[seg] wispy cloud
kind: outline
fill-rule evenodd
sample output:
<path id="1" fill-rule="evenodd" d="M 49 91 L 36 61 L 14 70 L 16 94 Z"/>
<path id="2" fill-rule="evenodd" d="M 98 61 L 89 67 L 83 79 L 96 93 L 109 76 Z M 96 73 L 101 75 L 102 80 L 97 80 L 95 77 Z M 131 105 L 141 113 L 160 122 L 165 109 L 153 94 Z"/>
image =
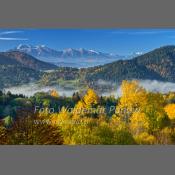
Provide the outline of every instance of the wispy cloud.
<path id="1" fill-rule="evenodd" d="M 25 41 L 29 39 L 27 38 L 10 38 L 4 37 L 0 37 L 0 40 L 13 41 Z"/>
<path id="2" fill-rule="evenodd" d="M 133 30 L 129 31 L 115 31 L 111 33 L 114 34 L 118 34 L 133 35 L 150 35 L 165 34 L 170 34 L 174 33 L 175 35 L 175 30 L 156 30 L 144 31 L 146 30 L 140 31 L 142 30 L 138 31 L 133 31 L 135 30 L 131 31 Z"/>
<path id="3" fill-rule="evenodd" d="M 24 31 L 3 31 L 5 32 L 0 32 L 0 35 L 15 34 L 18 33 L 24 33 Z"/>
<path id="4" fill-rule="evenodd" d="M 13 37 L 8 37 L 8 35 L 12 35 L 22 33 L 24 33 L 24 31 L 2 31 L 4 32 L 0 32 L 0 40 L 9 41 L 23 41 L 30 40 L 27 38 Z"/>

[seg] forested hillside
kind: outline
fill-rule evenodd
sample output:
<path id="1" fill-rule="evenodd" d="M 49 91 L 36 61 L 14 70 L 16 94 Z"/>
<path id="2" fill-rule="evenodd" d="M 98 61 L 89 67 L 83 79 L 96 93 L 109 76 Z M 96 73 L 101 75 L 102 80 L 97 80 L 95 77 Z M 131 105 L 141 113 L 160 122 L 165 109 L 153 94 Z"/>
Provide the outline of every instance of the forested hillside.
<path id="1" fill-rule="evenodd" d="M 6 87 L 8 87 L 20 85 L 31 82 L 32 81 L 36 81 L 40 79 L 41 72 L 28 68 L 16 65 L 0 65 L 0 89 L 2 89 Z"/>
<path id="2" fill-rule="evenodd" d="M 131 60 L 124 60 L 118 61 L 105 65 L 87 69 L 87 74 L 86 79 L 89 81 L 95 81 L 99 79 L 106 80 L 106 81 L 121 82 L 122 80 L 129 79 L 127 80 L 136 79 L 140 79 L 144 80 L 144 79 L 168 81 L 175 82 L 175 46 L 165 46 L 145 54 L 137 57 Z"/>
<path id="3" fill-rule="evenodd" d="M 42 70 L 47 70 L 54 69 L 58 66 L 56 66 L 52 64 L 41 61 L 25 53 L 17 51 L 12 51 L 10 52 L 1 52 L 0 55 L 0 62 L 2 61 L 6 64 L 10 65 L 12 64 L 16 64 L 29 68 L 37 70 L 37 71 Z"/>
<path id="4" fill-rule="evenodd" d="M 40 61 L 36 59 L 31 56 L 24 53 L 22 53 L 15 51 L 17 52 L 1 52 L 0 55 L 0 89 L 7 87 L 9 87 L 23 84 L 36 81 L 40 79 L 40 77 L 43 73 L 42 70 L 53 69 L 57 67 L 54 65 Z"/>

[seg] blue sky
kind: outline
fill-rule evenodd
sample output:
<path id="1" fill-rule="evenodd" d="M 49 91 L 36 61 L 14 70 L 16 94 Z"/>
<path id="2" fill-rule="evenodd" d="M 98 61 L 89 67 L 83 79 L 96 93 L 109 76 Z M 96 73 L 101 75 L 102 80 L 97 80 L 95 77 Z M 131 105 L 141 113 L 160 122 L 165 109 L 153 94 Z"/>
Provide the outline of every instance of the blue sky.
<path id="1" fill-rule="evenodd" d="M 134 52 L 147 52 L 156 48 L 166 45 L 175 45 L 175 29 L 81 29 L 21 29 L 0 29 L 0 51 L 4 51 L 15 47 L 20 44 L 43 45 L 59 50 L 67 48 L 80 48 L 91 49 L 103 52 L 118 54 L 123 55 L 128 55 Z"/>

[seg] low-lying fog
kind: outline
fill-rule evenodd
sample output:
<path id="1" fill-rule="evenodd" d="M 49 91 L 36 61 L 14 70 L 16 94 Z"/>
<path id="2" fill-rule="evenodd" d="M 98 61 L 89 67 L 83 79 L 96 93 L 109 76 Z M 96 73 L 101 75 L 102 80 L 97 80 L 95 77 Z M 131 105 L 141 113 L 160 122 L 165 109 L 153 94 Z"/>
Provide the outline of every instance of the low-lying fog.
<path id="1" fill-rule="evenodd" d="M 155 80 L 139 80 L 139 84 L 148 91 L 153 92 L 160 92 L 162 93 L 175 92 L 175 83 L 169 82 L 163 82 Z M 109 95 L 113 95 L 117 97 L 121 96 L 121 88 L 119 87 L 118 86 L 117 90 L 109 93 L 108 91 L 108 93 L 104 93 L 104 95 L 109 96 Z"/>
<path id="2" fill-rule="evenodd" d="M 9 91 L 14 94 L 23 94 L 26 96 L 31 96 L 35 94 L 37 92 L 47 92 L 50 90 L 54 89 L 58 91 L 61 96 L 72 96 L 73 93 L 79 91 L 79 89 L 75 89 L 67 90 L 69 89 L 64 89 L 58 86 L 51 86 L 41 87 L 36 84 L 32 83 L 31 83 L 29 84 L 28 84 L 20 86 L 8 88 L 5 89 L 6 92 Z M 147 90 L 149 91 L 156 92 L 166 93 L 172 91 L 174 91 L 175 93 L 175 83 L 167 82 L 162 82 L 155 80 L 141 80 L 140 79 L 139 84 Z M 119 86 L 115 91 L 109 92 L 105 92 L 102 94 L 100 95 L 106 96 L 113 95 L 117 97 L 121 96 L 121 90 Z M 107 81 L 106 83 L 108 83 Z"/>
<path id="3" fill-rule="evenodd" d="M 66 90 L 60 87 L 56 86 L 49 86 L 41 87 L 37 84 L 31 83 L 29 84 L 13 87 L 3 89 L 7 92 L 9 91 L 13 94 L 24 94 L 24 95 L 29 97 L 34 95 L 35 93 L 40 92 L 48 92 L 53 89 L 58 91 L 59 93 L 59 95 L 64 96 L 72 96 L 73 93 L 79 91 L 76 89 Z"/>
<path id="4" fill-rule="evenodd" d="M 111 62 L 119 60 L 121 58 L 108 58 L 110 59 L 102 58 L 98 59 L 100 58 L 70 58 L 64 59 L 66 58 L 61 58 L 57 59 L 53 58 L 45 59 L 47 58 L 38 58 L 42 61 L 45 61 L 56 65 L 59 66 L 64 67 L 68 67 L 83 68 L 92 67 L 100 65 L 105 65 L 103 64 L 111 63 Z"/>

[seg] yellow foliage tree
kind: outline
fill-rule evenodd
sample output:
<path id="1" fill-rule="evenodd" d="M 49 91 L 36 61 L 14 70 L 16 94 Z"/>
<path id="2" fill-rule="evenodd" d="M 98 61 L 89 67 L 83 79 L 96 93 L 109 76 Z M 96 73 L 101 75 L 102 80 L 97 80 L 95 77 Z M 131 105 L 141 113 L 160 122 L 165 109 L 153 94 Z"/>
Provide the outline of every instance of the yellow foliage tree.
<path id="1" fill-rule="evenodd" d="M 48 122 L 47 122 L 44 120 L 38 120 L 32 116 L 33 117 L 30 116 L 26 117 L 21 117 L 17 119 L 16 120 L 13 124 L 13 126 L 8 130 L 9 144 L 16 145 L 16 144 L 25 145 L 58 145 L 63 144 L 63 141 L 61 133 L 59 127 L 55 126 L 53 126 Z"/>
<path id="2" fill-rule="evenodd" d="M 173 120 L 175 119 L 175 104 L 169 104 L 167 105 L 166 105 L 164 109 L 165 109 L 165 111 L 170 119 Z"/>
<path id="3" fill-rule="evenodd" d="M 130 128 L 133 134 L 136 135 L 141 133 L 144 132 L 148 131 L 149 127 L 149 123 L 147 118 L 145 114 L 146 113 L 136 112 L 135 112 L 130 119 Z"/>
<path id="4" fill-rule="evenodd" d="M 74 144 L 73 139 L 74 134 L 76 130 L 77 124 L 79 122 L 79 118 L 73 118 L 71 113 L 69 112 L 68 111 L 64 106 L 59 113 L 57 113 L 51 114 L 50 119 L 53 126 L 59 126 L 60 129 L 62 133 L 64 141 L 64 144 Z"/>
<path id="5" fill-rule="evenodd" d="M 54 97 L 59 97 L 59 93 L 55 90 L 51 90 L 50 95 Z"/>
<path id="6" fill-rule="evenodd" d="M 166 127 L 164 128 L 157 133 L 157 140 L 158 144 L 162 144 L 161 145 L 163 144 L 165 145 L 169 144 L 173 144 L 174 141 L 173 140 L 174 136 L 173 138 L 174 130 L 175 129 Z"/>
<path id="7" fill-rule="evenodd" d="M 4 145 L 8 144 L 8 140 L 7 131 L 5 127 L 0 125 L 0 145 Z"/>
<path id="8" fill-rule="evenodd" d="M 131 113 L 137 112 L 142 110 L 142 107 L 146 105 L 147 103 L 147 93 L 145 89 L 139 86 L 138 81 L 133 80 L 133 81 L 130 82 L 125 80 L 122 83 L 121 87 L 122 95 L 120 99 L 119 104 L 116 109 L 116 112 L 120 115 L 118 116 L 123 116 L 125 120 L 129 120 L 127 119 L 133 114 Z"/>
<path id="9" fill-rule="evenodd" d="M 52 125 L 63 125 L 67 123 L 65 122 L 68 122 L 71 118 L 70 119 L 70 114 L 65 107 L 62 107 L 61 111 L 58 113 L 51 114 L 50 118 Z"/>
<path id="10" fill-rule="evenodd" d="M 110 126 L 113 130 L 117 130 L 115 129 L 119 130 L 123 130 L 127 129 L 127 127 L 126 123 L 122 120 L 120 119 L 122 118 L 115 116 L 117 115 L 113 115 L 110 121 Z"/>
<path id="11" fill-rule="evenodd" d="M 141 144 L 148 145 L 156 144 L 156 140 L 155 136 L 151 135 L 146 132 L 142 132 L 141 134 L 135 136 L 134 138 L 137 144 Z"/>
<path id="12" fill-rule="evenodd" d="M 78 102 L 74 108 L 73 113 L 73 115 L 74 113 L 73 118 L 78 118 L 83 115 L 84 115 L 86 111 L 85 112 L 86 106 L 85 104 L 82 100 Z"/>
<path id="13" fill-rule="evenodd" d="M 156 132 L 160 129 L 164 127 L 168 121 L 168 116 L 167 118 L 164 109 L 165 101 L 162 94 L 158 93 L 154 93 L 150 92 L 147 94 L 148 102 L 144 107 L 143 110 L 149 120 L 149 131 L 152 132 Z"/>
<path id="14" fill-rule="evenodd" d="M 78 116 L 84 116 L 90 114 L 96 114 L 96 109 L 98 109 L 98 105 L 97 107 L 99 101 L 99 97 L 98 96 L 93 89 L 88 89 L 85 95 L 82 100 L 79 101 L 75 107 L 73 112 L 74 114 L 75 119 Z"/>
<path id="15" fill-rule="evenodd" d="M 97 127 L 98 129 L 97 121 L 96 119 L 83 116 L 85 117 L 82 118 L 77 120 L 77 123 L 72 126 L 74 129 L 72 133 L 73 133 L 70 139 L 69 138 L 70 144 L 76 145 L 79 144 L 83 145 L 92 144 L 99 144 L 98 137 L 97 139 L 96 132 Z"/>
<path id="16" fill-rule="evenodd" d="M 153 108 L 157 111 L 162 112 L 164 112 L 163 106 L 165 105 L 165 100 L 162 94 L 158 93 L 154 93 L 150 92 L 147 94 L 147 100 L 148 98 L 147 102 L 149 102 L 145 105 L 145 109 L 144 110 L 151 108 Z"/>
<path id="17" fill-rule="evenodd" d="M 98 96 L 93 89 L 88 89 L 86 94 L 83 99 L 84 103 L 85 103 L 86 107 L 90 107 L 94 105 L 98 104 L 99 98 Z"/>
<path id="18" fill-rule="evenodd" d="M 164 94 L 164 99 L 169 103 L 171 103 L 175 101 L 175 92 L 169 92 L 168 94 Z"/>

